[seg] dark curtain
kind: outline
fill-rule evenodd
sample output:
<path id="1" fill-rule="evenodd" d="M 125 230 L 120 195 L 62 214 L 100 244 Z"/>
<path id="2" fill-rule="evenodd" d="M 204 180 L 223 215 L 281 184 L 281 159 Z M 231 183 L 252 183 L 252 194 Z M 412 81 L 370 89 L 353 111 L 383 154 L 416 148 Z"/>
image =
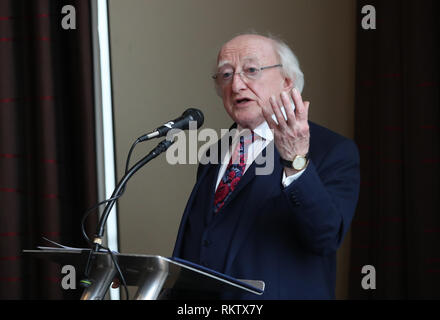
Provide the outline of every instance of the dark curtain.
<path id="1" fill-rule="evenodd" d="M 42 236 L 70 246 L 83 247 L 87 245 L 81 236 L 80 221 L 85 209 L 97 202 L 94 119 L 92 51 L 89 1 L 83 0 L 74 1 L 48 0 L 29 1 L 25 0 L 0 0 L 0 299 L 52 299 L 79 298 L 79 290 L 63 290 L 60 285 L 61 267 L 53 263 L 41 261 L 22 254 L 22 249 L 34 249 L 39 245 L 49 245 Z M 64 30 L 60 22 L 65 15 L 61 10 L 64 5 L 73 5 L 76 10 L 76 30 Z"/>
<path id="2" fill-rule="evenodd" d="M 352 242 L 349 299 L 440 299 L 440 183 L 439 164 L 440 160 L 439 69 L 439 1 L 358 0 L 357 39 L 355 138 L 361 152 L 361 190 L 357 212 L 352 225 Z M 362 18 L 361 9 L 364 5 L 373 5 L 376 10 L 376 30 L 364 30 L 361 25 Z M 363 289 L 361 282 L 363 277 L 372 275 L 369 271 L 362 275 L 361 270 L 364 265 L 374 266 L 376 273 L 376 289 Z"/>

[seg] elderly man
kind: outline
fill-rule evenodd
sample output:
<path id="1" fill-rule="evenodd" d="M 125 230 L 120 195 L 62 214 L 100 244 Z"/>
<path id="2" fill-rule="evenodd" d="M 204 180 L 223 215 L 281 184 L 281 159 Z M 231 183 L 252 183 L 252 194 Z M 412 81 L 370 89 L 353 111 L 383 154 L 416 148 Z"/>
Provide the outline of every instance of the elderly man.
<path id="1" fill-rule="evenodd" d="M 213 77 L 226 111 L 233 121 L 238 133 L 231 137 L 229 152 L 221 157 L 220 163 L 201 164 L 198 169 L 196 182 L 183 215 L 173 255 L 218 271 L 239 279 L 263 280 L 267 286 L 263 295 L 243 294 L 238 295 L 225 293 L 218 298 L 257 299 L 330 299 L 335 297 L 336 252 L 349 228 L 356 206 L 359 188 L 359 160 L 357 148 L 353 142 L 308 120 L 309 102 L 302 101 L 303 76 L 295 56 L 285 44 L 278 40 L 254 34 L 239 35 L 223 45 L 218 55 L 217 70 Z M 256 175 L 257 159 L 265 154 L 271 145 L 276 147 L 270 157 L 273 162 L 273 170 L 268 174 Z"/>

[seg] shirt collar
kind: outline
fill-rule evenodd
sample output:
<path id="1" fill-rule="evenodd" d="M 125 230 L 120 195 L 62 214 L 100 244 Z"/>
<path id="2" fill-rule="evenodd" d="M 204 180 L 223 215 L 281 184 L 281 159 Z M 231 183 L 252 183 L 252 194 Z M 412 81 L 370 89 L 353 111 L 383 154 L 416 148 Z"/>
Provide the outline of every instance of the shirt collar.
<path id="1" fill-rule="evenodd" d="M 268 122 L 264 121 L 254 129 L 255 138 L 259 137 L 263 140 L 270 142 L 274 139 L 272 131 L 269 127 Z M 239 134 L 244 130 L 241 126 L 237 124 L 237 134 L 234 136 L 233 141 L 238 138 Z"/>

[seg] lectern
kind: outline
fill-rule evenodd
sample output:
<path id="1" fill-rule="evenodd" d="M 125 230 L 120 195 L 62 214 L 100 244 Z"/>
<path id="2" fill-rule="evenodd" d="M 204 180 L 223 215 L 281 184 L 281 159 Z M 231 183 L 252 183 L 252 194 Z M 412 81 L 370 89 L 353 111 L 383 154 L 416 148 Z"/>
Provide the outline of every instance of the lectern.
<path id="1" fill-rule="evenodd" d="M 258 295 L 263 294 L 265 285 L 263 281 L 255 280 L 240 280 L 181 259 L 164 257 L 156 255 L 146 255 L 114 253 L 114 257 L 124 275 L 127 285 L 139 287 L 133 299 L 142 300 L 158 300 L 164 289 L 172 289 L 214 293 L 234 291 L 248 292 Z M 95 252 L 94 257 L 94 266 L 89 277 L 92 283 L 88 288 L 84 289 L 81 300 L 99 300 L 103 299 L 114 278 L 117 277 L 117 270 L 111 256 L 108 252 Z M 63 265 L 73 265 L 78 270 L 83 270 L 91 249 L 71 249 L 47 248 L 40 250 L 24 250 L 24 253 L 40 258 L 44 258 Z"/>

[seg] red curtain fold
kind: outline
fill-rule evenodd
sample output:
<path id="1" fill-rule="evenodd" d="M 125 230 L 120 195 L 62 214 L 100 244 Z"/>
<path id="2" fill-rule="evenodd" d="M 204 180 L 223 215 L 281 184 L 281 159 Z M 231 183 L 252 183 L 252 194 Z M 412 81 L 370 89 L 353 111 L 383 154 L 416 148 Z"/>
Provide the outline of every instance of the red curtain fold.
<path id="1" fill-rule="evenodd" d="M 439 169 L 440 153 L 439 52 L 440 29 L 438 15 L 439 1 L 358 0 L 358 23 L 357 42 L 355 139 L 359 146 L 361 157 L 361 189 L 358 207 L 352 226 L 350 289 L 349 298 L 362 299 L 440 299 L 440 173 Z M 376 30 L 364 30 L 360 22 L 365 16 L 360 10 L 366 5 L 372 5 L 376 12 Z M 363 278 L 372 276 L 371 272 L 361 273 L 364 265 L 374 266 L 376 273 L 376 289 L 364 289 L 361 282 Z"/>
<path id="2" fill-rule="evenodd" d="M 17 0 L 0 0 L 0 299 L 42 299 L 79 298 L 80 290 L 62 290 L 60 283 L 62 275 L 59 266 L 22 255 L 22 249 L 35 249 L 37 245 L 49 245 L 41 239 L 45 237 L 67 245 L 84 247 L 86 243 L 81 239 L 80 220 L 85 209 L 97 202 L 94 120 L 93 67 L 89 1 L 80 0 L 76 1 L 44 0 L 35 1 Z M 63 16 L 61 10 L 64 5 L 73 5 L 76 10 L 76 30 L 63 30 L 61 23 Z"/>

